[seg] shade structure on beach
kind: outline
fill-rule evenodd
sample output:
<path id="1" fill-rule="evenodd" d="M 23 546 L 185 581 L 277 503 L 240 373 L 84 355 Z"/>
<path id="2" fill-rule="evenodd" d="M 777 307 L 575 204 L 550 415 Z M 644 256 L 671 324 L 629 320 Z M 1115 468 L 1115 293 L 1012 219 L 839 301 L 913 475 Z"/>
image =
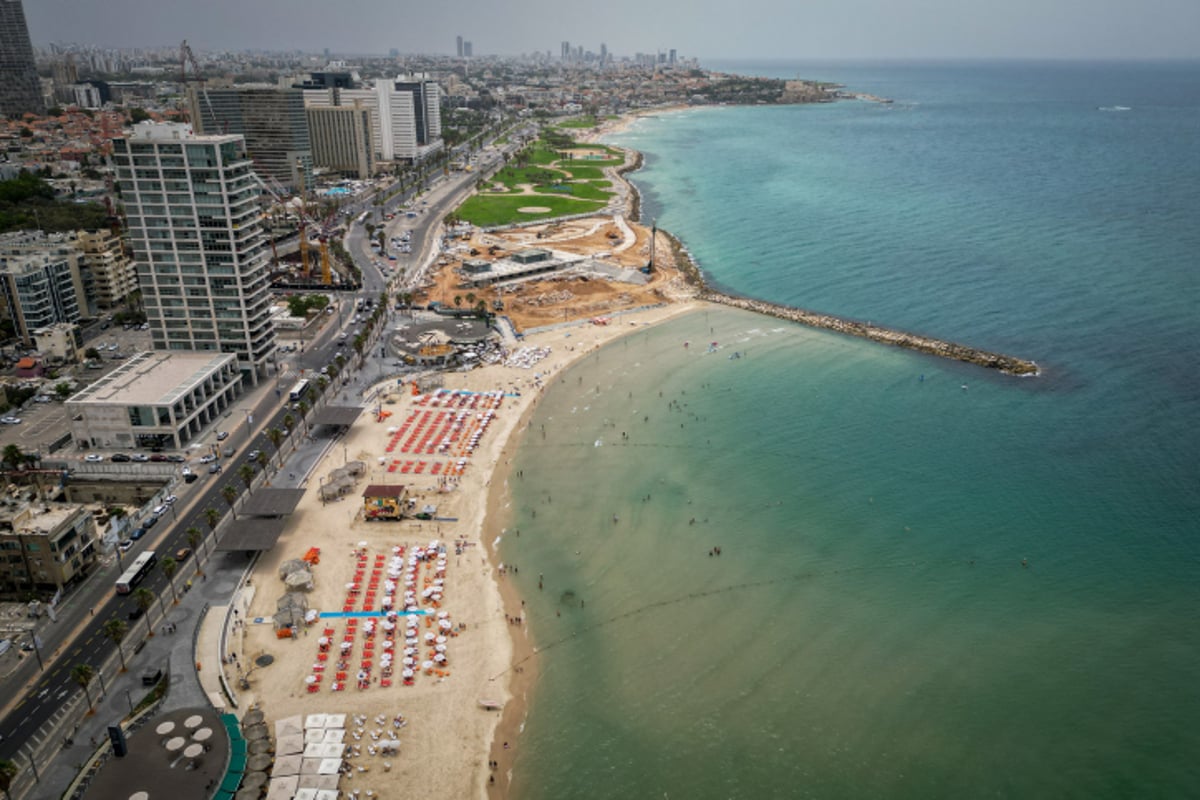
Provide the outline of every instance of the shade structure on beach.
<path id="1" fill-rule="evenodd" d="M 276 720 L 275 727 L 275 734 L 277 738 L 289 735 L 302 733 L 304 727 L 302 718 L 298 715 Z"/>
<path id="2" fill-rule="evenodd" d="M 329 728 L 344 728 L 345 726 L 346 715 L 343 713 L 336 713 L 332 714 L 327 714 L 324 727 Z"/>
<path id="3" fill-rule="evenodd" d="M 324 739 L 324 728 L 311 728 L 305 731 L 304 740 L 305 745 L 316 743 L 321 743 Z"/>
<path id="4" fill-rule="evenodd" d="M 315 675 L 309 675 L 305 677 L 305 683 L 310 685 L 316 683 L 317 679 Z"/>
<path id="5" fill-rule="evenodd" d="M 192 739 L 198 742 L 204 742 L 211 738 L 213 734 L 213 729 L 206 727 L 195 730 L 191 735 Z"/>
<path id="6" fill-rule="evenodd" d="M 168 740 L 165 744 L 165 748 L 170 752 L 176 752 L 182 749 L 186 743 L 186 741 L 183 737 L 177 736 Z"/>
<path id="7" fill-rule="evenodd" d="M 325 727 L 325 722 L 327 715 L 322 713 L 314 713 L 306 716 L 304 726 L 306 729 L 311 728 L 321 728 Z"/>
<path id="8" fill-rule="evenodd" d="M 323 758 L 324 756 L 321 742 L 307 743 L 302 754 L 306 760 Z"/>
<path id="9" fill-rule="evenodd" d="M 245 774 L 242 781 L 242 785 L 243 789 L 249 788 L 256 789 L 267 784 L 269 779 L 265 772 L 259 771 L 253 771 Z"/>
<path id="10" fill-rule="evenodd" d="M 276 752 L 279 756 L 298 754 L 302 752 L 305 744 L 303 736 L 295 734 L 278 737 L 276 745 Z"/>
<path id="11" fill-rule="evenodd" d="M 410 668 L 407 668 L 402 671 L 402 677 L 407 679 L 414 677 L 414 670 Z"/>
<path id="12" fill-rule="evenodd" d="M 306 757 L 302 760 L 300 775 L 312 774 L 318 774 L 318 770 L 322 759 L 318 758 Z"/>
<path id="13" fill-rule="evenodd" d="M 270 752 L 271 748 L 269 740 L 256 740 L 256 741 L 249 743 L 247 747 L 247 752 L 252 755 L 256 755 Z"/>
<path id="14" fill-rule="evenodd" d="M 175 727 L 175 722 L 167 720 L 161 723 L 154 729 L 157 735 L 166 735 L 172 732 Z"/>
<path id="15" fill-rule="evenodd" d="M 204 751 L 204 745 L 197 743 L 193 743 L 184 748 L 183 755 L 188 758 L 195 758 L 201 755 Z"/>
<path id="16" fill-rule="evenodd" d="M 299 776 L 295 774 L 290 774 L 282 777 L 277 774 L 273 773 L 272 778 L 269 784 L 266 800 L 291 800 L 296 793 L 298 788 Z"/>
<path id="17" fill-rule="evenodd" d="M 319 789 L 314 800 L 338 800 L 339 792 L 335 789 Z"/>
<path id="18" fill-rule="evenodd" d="M 310 775 L 302 775 L 299 779 L 299 789 L 309 789 L 317 791 L 332 789 L 336 789 L 339 779 L 339 775 L 321 775 L 314 774 Z"/>
<path id="19" fill-rule="evenodd" d="M 325 729 L 323 743 L 328 744 L 340 744 L 344 741 L 345 731 L 344 729 Z"/>
<path id="20" fill-rule="evenodd" d="M 199 715 L 191 715 L 184 720 L 184 727 L 189 730 L 197 728 L 202 724 L 203 718 Z"/>
<path id="21" fill-rule="evenodd" d="M 316 800 L 316 794 L 318 790 L 314 788 L 302 787 L 296 791 L 295 800 Z"/>
<path id="22" fill-rule="evenodd" d="M 300 774 L 302 759 L 299 755 L 288 755 L 276 758 L 272 771 L 272 775 L 276 777 L 285 776 L 292 776 Z"/>
<path id="23" fill-rule="evenodd" d="M 250 709 L 243 718 L 243 725 L 251 725 L 264 722 L 265 716 L 263 712 L 259 709 Z"/>
<path id="24" fill-rule="evenodd" d="M 252 771 L 265 771 L 271 766 L 273 759 L 268 754 L 260 754 L 250 756 L 247 761 L 247 770 Z"/>
<path id="25" fill-rule="evenodd" d="M 323 775 L 337 775 L 340 769 L 342 760 L 339 758 L 327 758 L 322 760 L 318 769 L 318 774 Z"/>

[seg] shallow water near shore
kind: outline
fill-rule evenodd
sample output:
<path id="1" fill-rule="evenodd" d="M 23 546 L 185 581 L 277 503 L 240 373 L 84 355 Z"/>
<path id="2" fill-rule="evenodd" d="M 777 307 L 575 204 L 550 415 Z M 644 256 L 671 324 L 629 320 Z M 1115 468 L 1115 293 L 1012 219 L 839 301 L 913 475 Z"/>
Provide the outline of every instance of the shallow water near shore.
<path id="1" fill-rule="evenodd" d="M 1128 179 L 1123 197 L 1109 196 L 1100 174 L 1058 176 L 1052 187 L 1113 206 L 1106 225 L 1092 225 L 1097 209 L 1058 208 L 1058 194 L 1026 180 L 1022 215 L 1003 226 L 1008 188 L 975 184 L 976 203 L 946 201 L 963 176 L 911 176 L 936 203 L 897 203 L 894 164 L 916 140 L 950 136 L 996 171 L 1009 156 L 981 144 L 1004 82 L 991 72 L 965 77 L 918 70 L 852 88 L 907 98 L 931 115 L 919 124 L 865 104 L 786 109 L 707 109 L 638 124 L 621 142 L 646 149 L 648 170 L 637 178 L 661 225 L 680 235 L 718 281 L 747 294 L 927 332 L 1037 359 L 1049 367 L 1042 379 L 1016 379 L 726 309 L 703 312 L 632 334 L 576 365 L 549 388 L 515 455 L 511 529 L 500 548 L 522 592 L 541 653 L 529 724 L 514 753 L 518 797 L 1181 796 L 1197 791 L 1200 632 L 1195 630 L 1197 467 L 1200 378 L 1182 366 L 1195 342 L 1195 281 L 1183 257 L 1195 238 L 1176 203 L 1196 196 L 1200 183 L 1165 185 L 1159 162 L 1194 159 L 1194 142 L 1173 135 L 1200 111 L 1179 87 L 1135 136 L 1090 128 L 1099 101 L 1073 98 L 1074 72 L 1060 76 L 1060 96 L 1026 97 L 1038 119 L 1022 169 L 1046 170 L 1056 141 L 1046 103 L 1069 104 L 1066 114 Z M 702 170 L 705 136 L 735 153 L 752 121 L 762 142 L 799 130 L 823 157 L 759 155 L 795 196 L 824 192 L 827 207 L 848 173 L 872 187 L 852 224 L 830 232 L 817 223 L 801 258 L 773 250 L 762 273 L 745 268 L 763 230 L 795 230 L 779 196 L 756 210 L 752 226 L 702 184 L 737 178 Z M 902 205 L 923 241 L 880 249 Z M 1174 154 L 1133 157 L 1118 148 L 1145 140 L 1172 143 Z M 1106 84 L 1115 95 L 1149 76 L 1113 67 Z M 1005 254 L 1002 261 L 959 269 L 979 248 Z M 857 135 L 859 151 L 832 152 Z M 946 229 L 974 230 L 967 244 Z M 741 185 L 758 186 L 744 163 Z"/>

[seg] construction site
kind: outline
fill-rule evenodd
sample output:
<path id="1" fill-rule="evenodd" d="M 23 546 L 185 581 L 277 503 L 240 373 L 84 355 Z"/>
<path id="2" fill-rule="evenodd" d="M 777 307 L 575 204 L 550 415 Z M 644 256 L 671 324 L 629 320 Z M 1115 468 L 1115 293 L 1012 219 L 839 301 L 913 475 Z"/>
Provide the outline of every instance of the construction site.
<path id="1" fill-rule="evenodd" d="M 491 232 L 478 231 L 456 241 L 440 258 L 430 281 L 413 296 L 417 305 L 436 303 L 448 309 L 474 309 L 481 303 L 489 310 L 505 314 L 519 331 L 589 318 L 603 325 L 608 315 L 628 309 L 689 299 L 696 289 L 688 282 L 681 256 L 666 233 L 657 232 L 651 247 L 652 229 L 615 217 L 599 215 L 593 217 L 537 224 Z M 484 269 L 497 270 L 504 262 L 538 250 L 552 255 L 554 269 L 532 276 L 497 280 L 480 287 L 479 274 Z"/>

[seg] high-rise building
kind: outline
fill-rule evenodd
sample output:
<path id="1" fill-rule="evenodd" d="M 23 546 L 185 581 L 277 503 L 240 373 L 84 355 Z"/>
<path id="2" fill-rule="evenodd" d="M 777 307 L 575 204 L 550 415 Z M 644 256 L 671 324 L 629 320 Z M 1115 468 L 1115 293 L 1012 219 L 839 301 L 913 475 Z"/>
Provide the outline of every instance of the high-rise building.
<path id="1" fill-rule="evenodd" d="M 90 275 L 81 269 L 80 251 L 73 233 L 46 234 L 40 231 L 18 231 L 0 235 L 0 316 L 10 320 L 18 337 L 29 346 L 33 343 L 33 331 L 59 323 L 74 323 L 90 315 L 89 291 Z"/>
<path id="2" fill-rule="evenodd" d="M 464 41 L 462 36 L 458 35 L 456 38 L 456 53 L 458 58 L 464 57 Z"/>
<path id="3" fill-rule="evenodd" d="M 472 41 L 468 40 L 463 42 L 463 58 L 473 58 L 473 45 Z"/>
<path id="4" fill-rule="evenodd" d="M 244 137 L 246 149 L 257 171 L 295 190 L 314 187 L 312 171 L 313 159 L 302 90 L 260 85 L 243 85 L 221 89 L 189 88 L 192 121 L 198 134 L 239 134 Z"/>
<path id="5" fill-rule="evenodd" d="M 265 375 L 267 361 L 275 350 L 275 337 L 270 318 L 267 246 L 258 202 L 260 190 L 242 135 L 198 135 L 186 124 L 142 123 L 134 126 L 131 136 L 114 140 L 113 160 L 126 203 L 130 241 L 133 245 L 145 311 L 150 323 L 154 347 L 160 350 L 217 351 L 236 355 L 241 372 L 252 385 Z"/>
<path id="6" fill-rule="evenodd" d="M 606 43 L 601 42 L 600 47 L 600 59 L 601 63 L 606 63 L 608 54 Z"/>
<path id="7" fill-rule="evenodd" d="M 399 76 L 393 80 L 378 80 L 373 89 L 351 90 L 339 90 L 331 102 L 345 106 L 359 100 L 371 113 L 371 136 L 377 161 L 394 161 L 419 162 L 441 149 L 440 87 L 425 73 L 407 76 Z M 309 105 L 316 104 L 313 97 Z"/>
<path id="8" fill-rule="evenodd" d="M 569 41 L 565 40 L 561 42 L 561 51 L 560 55 L 562 61 L 569 61 L 572 54 L 571 46 Z"/>
<path id="9" fill-rule="evenodd" d="M 40 81 L 36 69 L 33 51 L 21 0 L 0 0 L 0 115 L 9 116 L 27 113 L 44 114 L 46 109 Z"/>
<path id="10" fill-rule="evenodd" d="M 368 179 L 374 174 L 374 148 L 371 136 L 372 127 L 370 110 L 360 101 L 355 101 L 352 106 L 311 106 L 306 109 L 313 152 L 314 164 L 318 167 L 334 170 L 349 178 Z"/>

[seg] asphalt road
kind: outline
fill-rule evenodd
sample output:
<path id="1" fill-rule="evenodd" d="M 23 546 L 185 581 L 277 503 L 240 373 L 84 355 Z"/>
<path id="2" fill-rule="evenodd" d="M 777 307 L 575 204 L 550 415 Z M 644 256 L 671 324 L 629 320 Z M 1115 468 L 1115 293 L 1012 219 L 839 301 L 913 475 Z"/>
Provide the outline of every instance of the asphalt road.
<path id="1" fill-rule="evenodd" d="M 102 632 L 104 622 L 114 617 L 126 620 L 129 625 L 126 641 L 138 641 L 147 622 L 128 618 L 137 606 L 130 596 L 116 595 L 113 585 L 121 570 L 115 565 L 92 579 L 82 588 L 51 633 L 45 628 L 43 651 L 46 656 L 82 621 L 88 621 L 80 633 L 45 669 L 33 690 L 0 721 L 0 759 L 12 759 L 21 745 L 57 711 L 65 699 L 80 688 L 70 675 L 72 667 L 83 662 L 98 668 L 115 646 Z M 229 506 L 220 492 L 225 485 L 233 485 L 241 495 L 245 488 L 236 474 L 247 453 L 255 448 L 272 455 L 275 448 L 261 431 L 247 443 L 236 432 L 231 439 L 238 455 L 225 460 L 223 472 L 215 475 L 197 469 L 201 477 L 194 484 L 180 486 L 180 499 L 157 528 L 121 557 L 126 565 L 139 553 L 152 547 L 161 558 L 189 545 L 185 533 L 191 526 L 209 534 L 203 512 L 211 507 L 227 513 Z M 479 171 L 435 178 L 418 215 L 413 219 L 400 212 L 388 227 L 388 238 L 403 229 L 412 230 L 412 259 L 417 268 L 396 271 L 395 288 L 407 287 L 419 282 L 427 251 L 436 243 L 431 240 L 444 216 L 459 205 L 476 180 L 491 173 L 503 163 L 497 155 L 480 165 Z M 335 341 L 339 332 L 354 328 L 351 312 L 340 315 L 340 325 L 327 325 L 301 353 L 288 358 L 305 370 L 315 370 L 330 363 L 338 348 Z M 391 280 L 377 269 L 361 245 L 362 224 L 353 223 L 347 236 L 347 248 L 364 274 L 363 287 L 357 296 L 375 299 Z M 267 391 L 252 414 L 259 431 L 277 428 L 284 431 L 285 399 Z M 141 585 L 160 597 L 171 594 L 162 570 L 156 567 Z M 25 685 L 37 668 L 37 659 L 31 657 L 8 679 L 16 685 Z M 378 348 L 368 348 L 362 371 L 369 375 L 370 360 L 381 356 Z M 388 202 L 387 211 L 395 211 L 411 198 L 405 195 Z M 355 205 L 356 212 L 374 208 L 367 199 Z"/>

